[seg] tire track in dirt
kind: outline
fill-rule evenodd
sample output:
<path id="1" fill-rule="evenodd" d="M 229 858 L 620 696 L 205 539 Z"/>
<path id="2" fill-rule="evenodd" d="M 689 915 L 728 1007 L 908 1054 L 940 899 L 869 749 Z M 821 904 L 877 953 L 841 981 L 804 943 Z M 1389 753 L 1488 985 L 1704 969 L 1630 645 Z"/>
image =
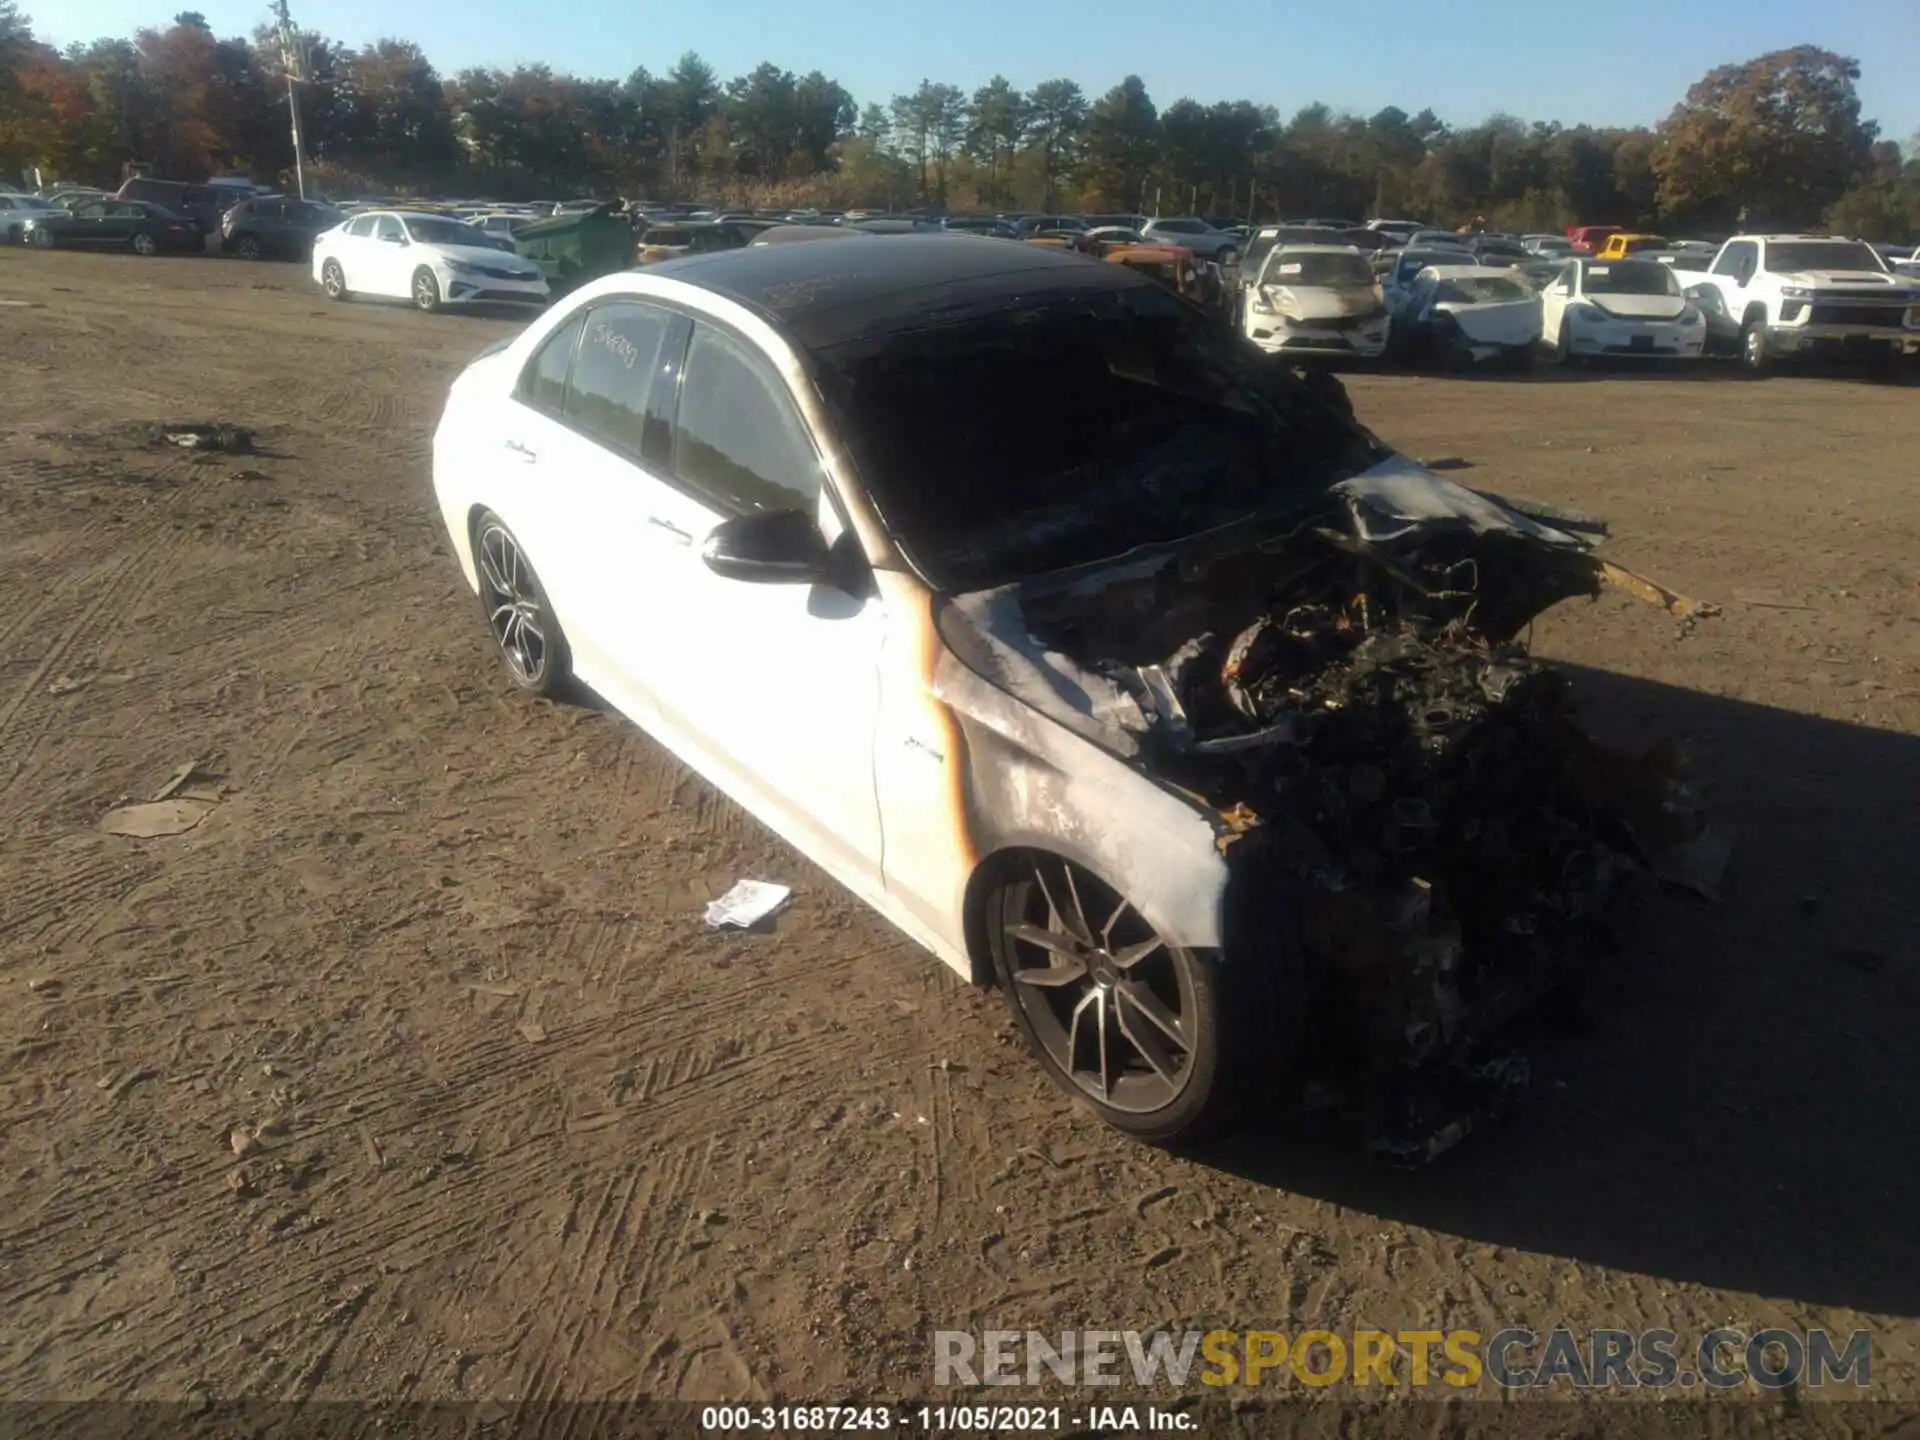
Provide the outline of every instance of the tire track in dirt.
<path id="1" fill-rule="evenodd" d="M 50 713 L 36 726 L 22 724 L 23 717 L 33 718 L 33 701 L 43 697 L 47 678 L 77 649 L 83 648 L 120 619 L 120 602 L 131 585 L 153 573 L 182 541 L 179 533 L 168 529 L 174 504 L 170 504 L 140 527 L 137 538 L 96 587 L 85 590 L 83 604 L 66 620 L 40 662 L 16 688 L 12 698 L 0 704 L 0 800 L 7 796 L 25 769 L 34 749 L 57 717 Z M 0 810 L 8 819 L 19 812 L 17 805 Z"/>

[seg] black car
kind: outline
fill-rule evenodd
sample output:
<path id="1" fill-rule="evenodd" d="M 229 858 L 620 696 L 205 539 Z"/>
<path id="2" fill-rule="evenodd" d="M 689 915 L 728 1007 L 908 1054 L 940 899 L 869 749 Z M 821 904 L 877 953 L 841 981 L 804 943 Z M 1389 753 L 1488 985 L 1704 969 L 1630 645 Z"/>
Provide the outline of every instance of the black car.
<path id="1" fill-rule="evenodd" d="M 222 251 L 253 261 L 272 256 L 304 261 L 310 257 L 315 236 L 343 222 L 345 215 L 331 206 L 284 196 L 243 202 L 230 208 L 221 218 Z"/>
<path id="2" fill-rule="evenodd" d="M 51 215 L 30 220 L 26 228 L 27 243 L 42 248 L 122 249 L 144 256 L 170 250 L 197 253 L 205 250 L 205 234 L 199 223 L 153 203 L 111 199 L 81 204 L 70 215 Z"/>
<path id="3" fill-rule="evenodd" d="M 161 207 L 180 216 L 200 222 L 204 235 L 218 233 L 221 217 L 227 208 L 251 196 L 249 188 L 231 184 L 203 184 L 146 177 L 135 177 L 124 182 L 113 197 L 120 200 L 136 201 Z"/>

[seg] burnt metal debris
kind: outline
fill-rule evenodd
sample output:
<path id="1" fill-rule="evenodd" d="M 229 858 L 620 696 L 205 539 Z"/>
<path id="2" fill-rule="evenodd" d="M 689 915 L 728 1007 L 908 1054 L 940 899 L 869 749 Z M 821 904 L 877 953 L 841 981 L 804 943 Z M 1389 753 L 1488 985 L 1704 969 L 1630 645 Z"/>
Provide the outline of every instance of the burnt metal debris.
<path id="1" fill-rule="evenodd" d="M 1626 879 L 1654 875 L 1709 889 L 1724 855 L 1677 746 L 1631 756 L 1603 748 L 1577 725 L 1569 677 L 1532 656 L 1518 637 L 1537 614 L 1561 600 L 1615 586 L 1681 617 L 1714 610 L 1596 558 L 1590 547 L 1599 522 L 1474 492 L 1411 469 L 1337 486 L 1330 507 L 1259 543 L 1198 564 L 1181 557 L 1022 599 L 1033 638 L 1116 685 L 1134 701 L 1138 764 L 1211 805 L 1230 866 L 1268 914 L 1255 943 L 1299 945 L 1311 958 L 1320 1065 L 1349 1082 L 1375 1154 L 1409 1165 L 1434 1159 L 1525 1088 L 1526 1059 L 1506 1048 L 1517 1018 L 1577 986 L 1607 942 L 1606 910 Z"/>

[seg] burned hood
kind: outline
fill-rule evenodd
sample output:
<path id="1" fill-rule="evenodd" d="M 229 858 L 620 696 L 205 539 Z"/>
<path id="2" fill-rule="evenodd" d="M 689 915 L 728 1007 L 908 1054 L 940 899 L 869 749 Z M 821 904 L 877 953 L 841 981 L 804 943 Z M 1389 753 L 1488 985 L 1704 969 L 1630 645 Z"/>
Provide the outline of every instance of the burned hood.
<path id="1" fill-rule="evenodd" d="M 1420 594 L 1494 639 L 1508 639 L 1551 605 L 1628 576 L 1592 553 L 1604 525 L 1460 486 L 1398 454 L 1335 485 L 1284 517 L 1238 525 L 1062 573 L 942 600 L 938 629 L 950 655 L 1001 693 L 1122 758 L 1133 759 L 1166 737 L 1169 706 L 1154 696 L 1184 648 L 1203 635 L 1233 633 L 1269 613 L 1285 594 L 1351 588 L 1350 576 L 1366 570 L 1386 589 Z M 1642 580 L 1635 593 L 1688 603 Z"/>
<path id="2" fill-rule="evenodd" d="M 1261 287 L 1263 293 L 1279 313 L 1304 321 L 1325 321 L 1371 316 L 1383 309 L 1384 301 L 1379 286 L 1360 285 L 1341 287 L 1293 285 L 1270 283 Z"/>

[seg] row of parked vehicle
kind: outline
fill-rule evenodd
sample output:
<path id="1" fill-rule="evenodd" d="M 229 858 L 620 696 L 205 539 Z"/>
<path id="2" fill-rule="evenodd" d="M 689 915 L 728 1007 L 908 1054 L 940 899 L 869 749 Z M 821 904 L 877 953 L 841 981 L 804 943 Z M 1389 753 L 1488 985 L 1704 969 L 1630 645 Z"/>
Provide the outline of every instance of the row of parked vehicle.
<path id="1" fill-rule="evenodd" d="M 1715 353 L 1735 353 L 1750 372 L 1763 373 L 1781 358 L 1847 358 L 1889 368 L 1920 354 L 1920 280 L 1874 246 L 1840 236 L 1734 235 L 1715 248 L 1679 248 L 1662 237 L 1639 235 L 1582 236 L 1580 248 L 1538 245 L 1523 258 L 1496 259 L 1486 246 L 1447 232 L 1414 233 L 1403 246 L 1369 255 L 1328 228 L 1277 226 L 1255 232 L 1233 289 L 1234 324 L 1258 347 L 1305 361 L 1398 359 L 1453 367 L 1491 362 L 1524 368 L 1542 351 L 1569 365 L 1597 359 L 1680 361 Z"/>

